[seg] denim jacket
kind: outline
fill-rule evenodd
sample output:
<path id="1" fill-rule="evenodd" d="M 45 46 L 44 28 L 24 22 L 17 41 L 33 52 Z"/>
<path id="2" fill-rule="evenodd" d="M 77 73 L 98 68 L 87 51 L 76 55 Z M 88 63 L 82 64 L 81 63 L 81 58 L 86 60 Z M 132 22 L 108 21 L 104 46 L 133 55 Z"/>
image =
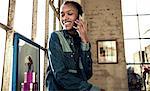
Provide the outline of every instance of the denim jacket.
<path id="1" fill-rule="evenodd" d="M 70 36 L 67 30 L 62 30 L 60 31 L 56 31 L 52 33 L 50 38 L 49 45 L 48 53 L 49 59 L 49 64 L 47 70 L 46 84 L 47 86 L 48 91 L 56 91 L 61 90 L 66 91 L 90 91 L 90 89 L 92 86 L 91 84 L 86 81 L 91 78 L 92 74 L 92 62 L 90 48 L 90 44 L 88 43 L 86 44 L 81 42 L 79 35 L 78 35 L 74 37 Z M 58 35 L 58 33 L 62 33 L 63 37 L 64 37 L 66 42 L 62 41 Z M 64 49 L 68 46 L 69 45 L 68 49 Z"/>

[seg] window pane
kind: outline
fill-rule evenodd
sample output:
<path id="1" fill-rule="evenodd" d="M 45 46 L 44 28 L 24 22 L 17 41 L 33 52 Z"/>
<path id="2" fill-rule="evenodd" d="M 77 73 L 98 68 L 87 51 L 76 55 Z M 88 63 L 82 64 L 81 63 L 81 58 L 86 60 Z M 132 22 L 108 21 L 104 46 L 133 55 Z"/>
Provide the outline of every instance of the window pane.
<path id="1" fill-rule="evenodd" d="M 40 79 L 44 79 L 44 51 L 40 49 Z M 40 80 L 40 91 L 43 91 L 43 82 L 44 84 L 43 80 Z M 47 60 L 46 59 L 46 61 L 47 61 Z"/>
<path id="2" fill-rule="evenodd" d="M 32 9 L 33 5 L 32 7 L 33 3 L 33 0 L 17 0 L 16 3 L 16 9 L 15 14 L 14 27 L 15 31 L 16 31 L 30 39 L 31 39 L 31 35 L 32 25 Z"/>
<path id="3" fill-rule="evenodd" d="M 136 8 L 136 4 L 137 0 L 121 0 L 122 4 L 122 11 L 123 15 L 130 15 L 134 14 L 135 15 L 137 13 L 136 10 L 137 12 Z"/>
<path id="4" fill-rule="evenodd" d="M 56 16 L 56 30 L 60 30 L 60 25 L 59 20 Z"/>
<path id="5" fill-rule="evenodd" d="M 145 63 L 150 63 L 150 39 L 142 39 L 141 42 L 141 47 L 142 49 L 145 53 L 144 52 L 145 56 L 144 54 L 145 59 Z"/>
<path id="6" fill-rule="evenodd" d="M 144 16 L 139 16 L 139 22 L 140 32 L 140 36 L 143 38 L 150 38 L 150 21 L 149 23 L 150 19 L 150 15 L 146 15 Z"/>
<path id="7" fill-rule="evenodd" d="M 127 85 L 131 88 L 133 88 L 133 85 L 131 84 L 136 84 L 136 86 L 140 87 L 141 84 L 142 88 L 142 89 L 138 91 L 150 91 L 149 90 L 149 83 L 148 85 L 149 81 L 149 76 L 150 64 L 134 64 L 132 65 L 127 65 L 128 77 L 129 80 L 128 81 L 129 85 Z M 135 76 L 139 78 L 137 79 L 135 79 Z M 138 90 L 130 90 L 132 91 L 136 91 Z M 135 83 L 136 80 L 137 83 Z M 134 78 L 134 82 L 133 80 Z"/>
<path id="8" fill-rule="evenodd" d="M 140 64 L 131 64 L 127 65 L 128 72 L 132 70 L 130 69 L 133 68 L 131 69 L 135 71 L 134 72 L 142 76 L 141 71 L 142 73 L 142 69 Z"/>
<path id="9" fill-rule="evenodd" d="M 14 62 L 17 61 L 16 63 L 19 65 L 16 66 L 17 70 L 16 70 L 17 72 L 15 73 L 17 78 L 15 79 L 17 79 L 16 83 L 17 87 L 17 91 L 20 91 L 20 89 L 24 89 L 24 87 L 28 86 L 27 85 L 23 83 L 27 82 L 30 82 L 32 79 L 34 82 L 38 82 L 34 84 L 36 85 L 34 85 L 36 90 L 38 89 L 38 91 L 39 91 L 40 85 L 41 85 L 40 82 L 41 81 L 40 78 L 40 68 L 41 66 L 40 61 L 39 57 L 40 59 L 39 46 L 38 48 L 36 44 L 33 45 L 33 43 L 28 43 L 24 37 L 24 41 L 23 39 L 19 39 L 18 52 L 18 60 L 14 60 Z M 27 80 L 27 76 L 29 77 L 31 77 L 27 75 L 32 75 L 32 77 L 34 72 L 35 72 L 35 74 L 33 78 L 29 80 Z M 14 71 L 13 73 L 15 72 L 15 68 L 13 71 Z M 25 89 L 25 90 L 27 89 L 28 91 L 28 88 Z M 16 46 L 18 45 L 16 44 L 15 44 Z M 20 85 L 23 84 L 25 85 Z"/>
<path id="10" fill-rule="evenodd" d="M 54 0 L 54 4 L 55 8 L 58 8 L 58 0 Z"/>
<path id="11" fill-rule="evenodd" d="M 49 9 L 49 33 L 51 34 L 54 30 L 54 13 L 52 8 L 50 6 Z"/>
<path id="12" fill-rule="evenodd" d="M 124 16 L 123 19 L 123 24 L 124 36 L 125 40 L 127 38 L 139 38 L 138 27 L 138 25 L 137 16 Z"/>
<path id="13" fill-rule="evenodd" d="M 35 42 L 42 46 L 44 46 L 45 32 L 45 9 L 46 5 L 45 7 L 45 2 L 42 1 L 44 0 L 38 0 L 38 4 L 37 17 L 37 31 L 36 35 Z"/>
<path id="14" fill-rule="evenodd" d="M 150 14 L 150 7 L 149 9 L 150 0 L 137 0 L 138 13 L 141 14 Z M 129 0 L 131 1 L 133 0 Z"/>
<path id="15" fill-rule="evenodd" d="M 140 41 L 138 40 L 125 40 L 125 54 L 126 62 L 129 63 L 140 63 L 141 60 L 140 59 L 139 52 L 140 54 Z"/>
<path id="16" fill-rule="evenodd" d="M 0 61 L 0 89 L 1 87 L 2 82 L 1 84 L 2 81 L 2 76 L 3 70 L 4 56 L 5 47 L 6 37 L 6 31 L 1 28 L 0 29 L 0 58 L 1 56 Z"/>
<path id="17" fill-rule="evenodd" d="M 50 37 L 51 33 L 54 31 L 54 12 L 52 8 L 51 7 L 50 5 L 49 10 L 49 37 Z M 49 39 L 51 38 L 49 38 L 48 37 L 48 42 L 47 46 L 49 46 Z"/>
<path id="18" fill-rule="evenodd" d="M 0 22 L 6 25 L 7 25 L 7 21 L 8 11 L 9 0 L 0 0 Z"/>

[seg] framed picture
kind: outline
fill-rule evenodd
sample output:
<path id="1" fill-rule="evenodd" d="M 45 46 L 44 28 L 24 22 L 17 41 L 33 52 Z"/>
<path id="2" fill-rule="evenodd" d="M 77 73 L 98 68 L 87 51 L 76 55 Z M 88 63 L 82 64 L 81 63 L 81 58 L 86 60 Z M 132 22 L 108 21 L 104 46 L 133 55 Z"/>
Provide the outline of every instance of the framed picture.
<path id="1" fill-rule="evenodd" d="M 41 80 L 40 82 L 40 56 L 41 46 L 37 44 L 31 40 L 23 36 L 18 33 L 16 33 L 14 34 L 13 53 L 13 62 L 12 79 L 12 91 L 31 91 L 29 90 L 36 91 L 40 91 L 40 86 L 41 88 L 40 84 Z M 43 49 L 42 51 L 44 51 Z"/>
<path id="2" fill-rule="evenodd" d="M 98 40 L 97 43 L 97 62 L 100 63 L 117 63 L 117 45 L 116 40 Z"/>

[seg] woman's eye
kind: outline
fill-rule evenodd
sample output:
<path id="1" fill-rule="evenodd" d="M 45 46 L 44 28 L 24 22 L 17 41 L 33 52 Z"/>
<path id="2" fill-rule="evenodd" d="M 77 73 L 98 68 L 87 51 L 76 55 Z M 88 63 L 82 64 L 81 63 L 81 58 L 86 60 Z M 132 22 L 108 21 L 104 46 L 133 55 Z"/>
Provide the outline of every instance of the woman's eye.
<path id="1" fill-rule="evenodd" d="M 65 15 L 62 11 L 60 14 L 61 18 L 62 17 Z"/>
<path id="2" fill-rule="evenodd" d="M 68 13 L 68 15 L 72 15 L 74 13 Z"/>
<path id="3" fill-rule="evenodd" d="M 63 15 L 65 14 L 61 14 L 61 17 L 65 16 Z"/>

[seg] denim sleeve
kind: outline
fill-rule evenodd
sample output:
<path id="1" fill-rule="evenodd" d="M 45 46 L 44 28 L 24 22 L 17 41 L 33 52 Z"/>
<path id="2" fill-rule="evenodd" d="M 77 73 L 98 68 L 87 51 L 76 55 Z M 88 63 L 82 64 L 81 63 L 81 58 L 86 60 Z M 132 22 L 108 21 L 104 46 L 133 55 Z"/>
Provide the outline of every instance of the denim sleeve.
<path id="1" fill-rule="evenodd" d="M 81 43 L 81 51 L 82 49 L 81 54 L 81 60 L 83 67 L 84 73 L 85 71 L 86 78 L 84 79 L 88 79 L 87 80 L 91 78 L 92 74 L 92 61 L 90 49 L 91 47 L 90 48 L 90 43 L 84 44 L 85 43 Z"/>
<path id="2" fill-rule="evenodd" d="M 72 74 L 68 72 L 66 68 L 63 60 L 65 59 L 63 53 L 59 40 L 59 39 L 56 33 L 54 31 L 51 35 L 51 37 L 49 43 L 49 59 L 53 73 L 54 76 L 58 84 L 67 90 L 67 89 L 70 90 L 68 89 L 72 90 L 75 89 L 73 90 L 88 91 L 91 87 L 92 85 L 86 81 L 84 81 L 80 78 L 76 77 Z"/>
<path id="3" fill-rule="evenodd" d="M 101 91 L 99 87 L 93 85 L 90 90 L 91 91 Z"/>
<path id="4" fill-rule="evenodd" d="M 82 51 L 88 51 L 90 47 L 90 43 L 85 43 L 81 42 L 81 47 Z"/>

